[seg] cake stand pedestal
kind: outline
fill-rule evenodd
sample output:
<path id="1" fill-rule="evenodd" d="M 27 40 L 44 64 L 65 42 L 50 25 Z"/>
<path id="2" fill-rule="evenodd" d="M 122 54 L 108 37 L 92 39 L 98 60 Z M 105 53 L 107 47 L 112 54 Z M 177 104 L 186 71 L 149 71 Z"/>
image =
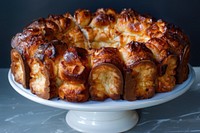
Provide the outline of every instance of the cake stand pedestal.
<path id="1" fill-rule="evenodd" d="M 94 101 L 90 101 L 82 103 L 72 103 L 61 100 L 59 100 L 56 98 L 49 100 L 42 99 L 31 93 L 29 89 L 25 89 L 22 85 L 17 83 L 14 79 L 10 69 L 8 75 L 8 79 L 11 85 L 18 93 L 27 98 L 35 102 L 45 105 L 53 107 L 62 109 L 69 110 L 66 116 L 66 121 L 70 127 L 76 130 L 81 132 L 100 133 L 110 133 L 123 132 L 128 130 L 134 127 L 137 123 L 139 118 L 137 112 L 134 110 L 157 105 L 158 105 L 169 101 L 176 98 L 184 93 L 189 89 L 193 82 L 195 78 L 195 74 L 193 69 L 189 64 L 189 72 L 188 79 L 181 84 L 175 86 L 175 87 L 172 91 L 164 93 L 158 93 L 153 97 L 149 99 L 140 100 L 132 101 L 133 102 L 122 100 L 114 100 L 108 99 L 102 102 Z"/>
<path id="2" fill-rule="evenodd" d="M 138 120 L 138 115 L 136 111 L 127 111 L 109 112 L 93 112 L 75 111 L 72 110 L 68 112 L 66 116 L 66 120 L 69 126 L 78 131 L 82 132 L 101 133 L 112 133 L 123 132 L 128 130 L 132 128 L 137 124 Z"/>

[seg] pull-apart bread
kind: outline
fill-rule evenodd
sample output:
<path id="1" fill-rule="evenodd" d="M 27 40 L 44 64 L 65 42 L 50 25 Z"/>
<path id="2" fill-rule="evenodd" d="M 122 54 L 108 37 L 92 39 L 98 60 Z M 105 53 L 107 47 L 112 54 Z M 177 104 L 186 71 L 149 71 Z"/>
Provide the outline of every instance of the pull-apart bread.
<path id="1" fill-rule="evenodd" d="M 46 18 L 40 18 L 34 21 L 13 37 L 11 44 L 12 48 L 11 53 L 11 71 L 16 82 L 22 84 L 24 88 L 30 89 L 33 94 L 45 99 L 49 99 L 57 97 L 70 102 L 84 102 L 90 100 L 102 101 L 108 98 L 115 100 L 121 99 L 131 101 L 135 100 L 151 98 L 157 93 L 172 91 L 176 84 L 180 84 L 186 80 L 188 76 L 188 65 L 190 50 L 190 43 L 188 37 L 183 33 L 181 29 L 160 19 L 158 20 L 146 15 L 142 15 L 131 9 L 125 9 L 118 13 L 112 9 L 99 9 L 94 13 L 84 9 L 79 9 L 72 15 L 68 13 L 61 15 L 51 15 Z"/>

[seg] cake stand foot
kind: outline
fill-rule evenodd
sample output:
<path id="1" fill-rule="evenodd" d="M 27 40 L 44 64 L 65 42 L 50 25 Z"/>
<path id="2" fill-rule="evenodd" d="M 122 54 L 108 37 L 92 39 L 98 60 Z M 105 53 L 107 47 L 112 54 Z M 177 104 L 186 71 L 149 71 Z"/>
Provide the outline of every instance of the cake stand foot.
<path id="1" fill-rule="evenodd" d="M 136 111 L 128 111 L 110 112 L 93 112 L 79 111 L 75 111 L 71 110 L 73 111 L 69 111 L 66 116 L 66 120 L 69 126 L 74 129 L 81 132 L 94 133 L 114 133 L 123 132 L 128 130 L 132 128 L 137 124 L 138 120 L 138 115 Z"/>

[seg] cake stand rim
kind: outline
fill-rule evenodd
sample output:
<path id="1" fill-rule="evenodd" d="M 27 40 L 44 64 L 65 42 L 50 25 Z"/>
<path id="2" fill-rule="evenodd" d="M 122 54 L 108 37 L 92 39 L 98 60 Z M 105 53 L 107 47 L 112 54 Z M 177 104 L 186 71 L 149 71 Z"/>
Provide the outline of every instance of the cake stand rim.
<path id="1" fill-rule="evenodd" d="M 50 100 L 43 99 L 31 93 L 30 89 L 26 89 L 22 87 L 22 85 L 16 82 L 15 81 L 10 69 L 9 68 L 8 77 L 9 82 L 13 89 L 26 98 L 37 103 L 43 104 L 44 105 L 62 109 L 70 110 L 85 111 L 97 112 L 118 111 L 132 110 L 153 106 L 158 105 L 172 100 L 178 97 L 186 92 L 190 87 L 194 81 L 195 77 L 195 73 L 194 70 L 191 65 L 187 65 L 189 66 L 189 74 L 187 80 L 182 83 L 183 84 L 176 85 L 174 89 L 172 91 L 163 93 L 158 93 L 153 97 L 149 99 L 139 100 L 134 101 L 116 100 L 106 99 L 108 100 L 97 102 L 99 101 L 90 101 L 82 103 L 73 103 L 61 100 L 57 98 Z"/>

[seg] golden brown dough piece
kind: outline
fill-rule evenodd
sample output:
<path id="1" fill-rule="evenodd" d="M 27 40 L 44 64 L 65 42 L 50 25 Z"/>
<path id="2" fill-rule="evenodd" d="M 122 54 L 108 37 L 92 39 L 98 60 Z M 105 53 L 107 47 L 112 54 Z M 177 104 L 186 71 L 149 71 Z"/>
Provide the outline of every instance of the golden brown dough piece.
<path id="1" fill-rule="evenodd" d="M 155 91 L 157 87 L 156 81 L 157 73 L 157 68 L 155 64 L 152 61 L 148 60 L 144 60 L 135 64 L 131 67 L 132 71 L 132 75 L 134 78 L 133 83 L 135 80 L 136 87 L 135 85 L 136 94 L 135 94 L 137 99 L 145 99 L 153 97 L 155 93 Z"/>
<path id="2" fill-rule="evenodd" d="M 159 62 L 160 62 L 170 54 L 171 54 L 170 48 L 169 44 L 164 41 L 164 40 L 156 38 L 153 38 L 149 40 L 145 45 L 147 48 L 151 50 L 153 54 L 156 61 Z"/>
<path id="3" fill-rule="evenodd" d="M 91 70 L 89 79 L 90 89 L 89 88 L 91 99 L 96 100 L 104 100 L 107 98 L 115 99 L 119 99 L 123 92 L 123 81 L 119 81 L 122 80 L 123 80 L 123 76 L 122 72 L 123 68 L 123 63 L 120 58 L 120 54 L 117 48 L 107 47 L 101 47 L 103 48 L 96 49 L 92 49 L 90 52 L 91 64 L 92 70 Z M 117 85 L 112 85 L 112 84 L 116 84 Z"/>
<path id="4" fill-rule="evenodd" d="M 174 87 L 176 83 L 176 76 L 175 78 L 177 66 L 178 64 L 177 60 L 177 56 L 175 55 L 171 49 L 170 45 L 162 39 L 155 38 L 151 38 L 146 44 L 146 45 L 152 52 L 158 65 L 158 70 L 159 68 L 158 75 L 158 87 L 156 90 L 156 92 L 162 92 L 171 91 Z"/>
<path id="5" fill-rule="evenodd" d="M 125 78 L 124 95 L 124 99 L 127 100 L 132 101 L 132 100 L 149 98 L 153 96 L 155 92 L 156 87 L 157 68 L 155 64 L 152 59 L 152 55 L 153 56 L 151 52 L 144 44 L 131 41 L 133 42 L 127 43 L 126 46 L 120 49 L 121 56 L 124 61 L 126 66 L 125 72 Z"/>
<path id="6" fill-rule="evenodd" d="M 80 26 L 82 31 L 86 37 L 89 42 L 89 47 L 97 49 L 103 47 L 112 47 L 116 48 L 119 47 L 119 42 L 118 42 L 113 38 L 116 38 L 120 33 L 116 30 L 114 26 L 115 26 L 117 18 L 117 13 L 112 9 L 106 9 L 100 8 L 102 9 L 98 9 L 95 13 L 92 14 L 89 10 L 83 10 L 85 9 L 79 10 L 77 10 L 74 15 L 76 20 Z"/>
<path id="7" fill-rule="evenodd" d="M 168 56 L 168 57 L 164 59 L 160 65 L 160 69 L 158 77 L 158 87 L 156 88 L 156 92 L 166 92 L 170 91 L 175 87 L 176 83 L 176 77 L 175 79 L 177 64 L 177 56 L 171 55 Z"/>
<path id="8" fill-rule="evenodd" d="M 23 85 L 24 88 L 29 88 L 29 78 L 30 80 L 29 73 L 29 69 L 28 65 L 24 60 L 20 53 L 15 49 L 12 49 L 11 52 L 11 72 L 13 73 L 15 81 Z"/>
<path id="9" fill-rule="evenodd" d="M 121 96 L 123 91 L 123 77 L 121 72 L 117 67 L 112 64 L 108 63 L 103 63 L 99 65 L 98 65 L 91 70 L 89 77 L 89 82 L 90 86 L 89 90 L 90 94 L 92 100 L 95 100 L 102 101 L 108 98 L 110 98 L 114 100 L 116 100 L 120 99 Z"/>
<path id="10" fill-rule="evenodd" d="M 89 62 L 87 57 L 88 55 L 86 54 L 88 54 L 86 50 L 82 48 L 75 47 L 71 47 L 67 49 L 63 55 L 63 56 L 59 63 L 59 67 L 58 76 L 62 79 L 60 80 L 66 81 L 72 83 L 85 83 L 89 74 Z"/>
<path id="11" fill-rule="evenodd" d="M 37 58 L 34 58 L 30 60 L 31 71 L 30 76 L 31 77 L 30 82 L 30 88 L 32 93 L 35 94 L 40 97 L 45 99 L 49 99 L 51 98 L 50 89 L 50 85 L 49 72 L 46 68 L 44 64 Z"/>
<path id="12" fill-rule="evenodd" d="M 155 64 L 152 61 L 148 60 L 144 60 L 134 64 L 132 67 L 125 71 L 125 83 L 123 97 L 124 99 L 129 101 L 133 101 L 137 99 L 145 99 L 153 97 L 157 88 L 157 68 Z"/>
<path id="13" fill-rule="evenodd" d="M 120 54 L 118 49 L 117 48 L 107 47 L 101 47 L 103 48 L 95 49 L 90 50 L 90 57 L 91 67 L 94 67 L 102 63 L 110 63 L 114 65 L 120 69 L 121 71 L 123 68 L 123 63 L 121 59 L 120 58 Z"/>
<path id="14" fill-rule="evenodd" d="M 176 82 L 179 84 L 183 82 L 187 79 L 189 71 L 188 65 L 190 54 L 190 42 L 188 37 L 184 34 L 182 30 L 176 26 L 171 24 L 167 24 L 167 30 L 162 38 L 163 39 L 171 46 L 171 51 L 173 51 L 178 57 L 178 63 L 176 77 Z"/>
<path id="15" fill-rule="evenodd" d="M 64 99 L 71 102 L 84 102 L 88 100 L 89 96 L 88 87 L 86 82 L 89 74 L 89 66 L 88 57 L 87 59 L 88 54 L 86 50 L 82 48 L 75 47 L 71 47 L 67 49 L 63 55 L 63 56 L 59 63 L 58 70 L 59 68 L 58 75 L 62 82 L 61 86 L 59 88 L 59 97 L 62 99 Z"/>
<path id="16" fill-rule="evenodd" d="M 61 82 L 59 78 L 57 77 L 58 69 L 58 63 L 61 59 L 62 56 L 61 56 L 67 48 L 67 45 L 64 43 L 56 40 L 52 40 L 51 42 L 39 45 L 35 52 L 32 56 L 33 57 L 28 60 L 28 62 L 31 69 L 30 72 L 31 81 L 30 79 L 30 88 L 32 92 L 40 97 L 47 99 L 48 99 L 59 96 L 58 95 L 58 87 L 60 86 Z M 29 47 L 32 48 L 34 47 Z"/>
<path id="17" fill-rule="evenodd" d="M 77 84 L 70 83 L 66 82 L 64 82 L 59 88 L 59 97 L 64 100 L 71 102 L 84 102 L 88 100 L 89 96 L 89 94 L 87 86 L 84 84 L 77 83 Z"/>
<path id="18" fill-rule="evenodd" d="M 123 47 L 119 49 L 119 50 L 121 57 L 121 58 L 124 62 L 127 68 L 128 68 L 133 65 L 133 64 L 142 60 L 151 60 L 153 61 L 154 59 L 152 53 L 143 43 L 139 43 L 134 41 L 131 41 L 131 42 L 127 44 Z"/>
<path id="19" fill-rule="evenodd" d="M 178 63 L 177 69 L 175 70 L 177 70 L 177 74 L 175 75 L 176 77 L 176 82 L 179 84 L 183 82 L 188 78 L 189 70 L 188 65 L 190 54 L 190 46 L 188 45 L 186 45 L 182 54 L 181 55 L 180 59 Z"/>

